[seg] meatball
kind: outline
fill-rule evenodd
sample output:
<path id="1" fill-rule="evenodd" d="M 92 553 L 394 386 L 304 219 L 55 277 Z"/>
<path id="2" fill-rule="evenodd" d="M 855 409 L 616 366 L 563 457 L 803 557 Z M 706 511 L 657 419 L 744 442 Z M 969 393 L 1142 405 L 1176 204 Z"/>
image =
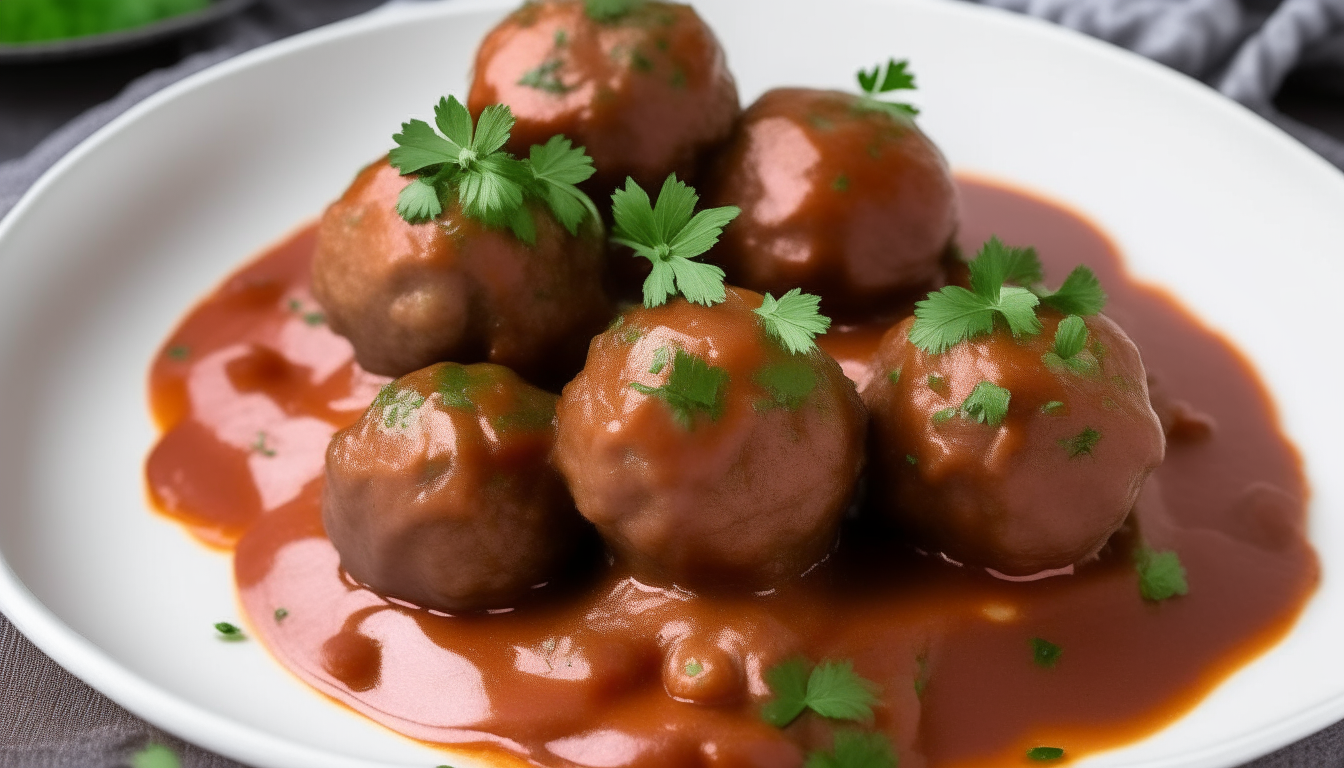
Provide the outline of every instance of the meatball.
<path id="1" fill-rule="evenodd" d="M 760 294 L 728 287 L 725 302 L 708 308 L 678 298 L 660 307 L 631 309 L 610 329 L 593 340 L 584 370 L 564 389 L 557 410 L 556 465 L 567 480 L 581 514 L 596 525 L 611 549 L 643 576 L 696 589 L 718 584 L 766 590 L 801 574 L 828 555 L 863 463 L 866 414 L 853 386 L 833 359 L 819 350 L 793 355 L 767 336 L 754 310 L 763 303 Z"/>
<path id="2" fill-rule="evenodd" d="M 463 215 L 455 202 L 435 221 L 410 225 L 395 210 L 399 192 L 410 182 L 384 160 L 365 167 L 342 197 L 325 211 L 320 222 L 311 286 L 333 330 L 350 339 L 360 366 L 374 373 L 397 377 L 439 361 L 496 363 L 557 388 L 581 366 L 586 339 L 601 329 L 611 316 L 610 304 L 601 286 L 606 251 L 601 224 L 589 218 L 575 238 L 542 206 L 530 203 L 537 230 L 535 245 L 527 245 L 506 229 L 493 229 Z"/>
<path id="3" fill-rule="evenodd" d="M 957 344 L 939 355 L 927 354 L 908 340 L 913 318 L 896 325 L 883 337 L 875 357 L 876 373 L 862 395 L 871 415 L 873 501 L 879 510 L 907 531 L 918 546 L 962 562 L 1017 576 L 1066 567 L 1095 554 L 1124 521 L 1150 472 L 1163 461 L 1165 445 L 1162 429 L 1149 401 L 1145 370 L 1135 345 L 1115 323 L 1101 314 L 1085 318 L 1086 347 L 1067 362 L 1053 353 L 1053 339 L 1062 317 L 1052 311 L 1041 312 L 1042 333 L 1016 338 L 1002 328 Z"/>
<path id="4" fill-rule="evenodd" d="M 438 610 L 459 611 L 507 607 L 556 575 L 586 526 L 577 513 L 560 477 L 549 464 L 556 396 L 531 386 L 502 365 L 438 363 L 388 384 L 358 422 L 334 435 L 327 452 L 323 518 L 327 533 L 340 555 L 342 566 L 352 577 L 381 594 Z"/>
<path id="5" fill-rule="evenodd" d="M 823 296 L 832 315 L 850 317 L 869 313 L 941 278 L 941 260 L 958 225 L 957 192 L 942 154 L 912 121 L 881 111 L 860 108 L 861 98 L 837 91 L 788 88 L 769 91 L 746 110 L 733 136 L 716 163 L 705 193 L 710 205 L 736 204 L 743 211 L 714 252 L 730 281 L 758 291 L 780 292 L 795 287 Z"/>
<path id="6" fill-rule="evenodd" d="M 489 33 L 478 50 L 468 106 L 474 115 L 493 103 L 508 104 L 517 120 L 508 149 L 523 156 L 528 146 L 560 133 L 586 148 L 598 172 L 581 187 L 602 200 L 629 175 L 644 186 L 656 185 L 671 172 L 692 181 L 700 155 L 727 138 L 741 109 L 734 80 L 726 66 L 724 51 L 711 31 L 690 6 L 663 2 L 628 3 L 604 18 L 593 18 L 583 1 L 553 0 L 525 4 Z"/>

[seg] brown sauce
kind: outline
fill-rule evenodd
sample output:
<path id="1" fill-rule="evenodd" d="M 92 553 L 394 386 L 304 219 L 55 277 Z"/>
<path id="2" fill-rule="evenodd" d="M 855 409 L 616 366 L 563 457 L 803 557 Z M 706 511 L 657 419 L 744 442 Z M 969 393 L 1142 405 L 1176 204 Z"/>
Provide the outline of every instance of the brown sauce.
<path id="1" fill-rule="evenodd" d="M 1247 361 L 1159 290 L 1130 281 L 1114 247 L 1089 223 L 1063 208 L 1003 187 L 963 178 L 960 244 L 970 252 L 990 235 L 1036 247 L 1052 281 L 1080 261 L 1094 268 L 1110 296 L 1107 310 L 1142 350 L 1170 436 L 1166 461 L 1153 475 L 1120 539 L 1139 534 L 1156 548 L 1177 550 L 1187 571 L 1191 594 L 1154 604 L 1140 598 L 1134 569 L 1117 542 L 1072 575 L 1015 584 L 894 546 L 852 528 L 842 535 L 841 553 L 798 583 L 765 596 L 693 596 L 646 586 L 613 568 L 591 567 L 544 600 L 492 615 L 448 616 L 388 602 L 347 579 L 321 526 L 321 466 L 329 435 L 356 419 L 384 381 L 357 368 L 349 345 L 326 328 L 306 286 L 315 237 L 311 226 L 242 269 L 195 309 L 168 340 L 150 375 L 151 409 L 165 433 L 146 463 L 151 493 L 159 507 L 211 546 L 236 547 L 235 573 L 252 632 L 294 673 L 332 698 L 406 735 L 427 742 L 468 746 L 546 766 L 800 766 L 807 750 L 829 747 L 832 725 L 808 715 L 781 732 L 759 718 L 761 661 L 799 653 L 813 660 L 846 659 L 883 690 L 874 725 L 890 737 L 903 767 L 1026 764 L 1030 746 L 1062 746 L 1070 759 L 1140 738 L 1181 716 L 1225 677 L 1286 634 L 1318 581 L 1317 557 L 1304 537 L 1307 488 L 1297 452 L 1279 430 L 1272 403 Z M 833 331 L 822 343 L 858 381 L 881 331 L 861 326 Z M 695 661 L 706 690 L 664 684 L 664 669 Z M 1064 649 L 1053 669 L 1033 664 L 1030 640 L 1040 637 Z M 732 698 L 745 678 L 751 697 Z"/>

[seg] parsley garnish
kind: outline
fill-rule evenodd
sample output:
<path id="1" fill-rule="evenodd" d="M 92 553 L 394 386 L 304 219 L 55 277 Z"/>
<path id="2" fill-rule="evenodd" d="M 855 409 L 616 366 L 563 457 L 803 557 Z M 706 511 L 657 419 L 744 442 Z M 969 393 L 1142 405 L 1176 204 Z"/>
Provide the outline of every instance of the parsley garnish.
<path id="1" fill-rule="evenodd" d="M 479 382 L 465 366 L 454 364 L 448 364 L 441 369 L 436 377 L 436 387 L 442 401 L 445 406 L 468 410 L 475 409 L 475 404 L 470 398 L 471 392 Z"/>
<path id="2" fill-rule="evenodd" d="M 958 409 L 949 407 L 936 412 L 931 417 L 932 423 L 936 425 L 941 425 L 948 422 L 958 414 Z"/>
<path id="3" fill-rule="evenodd" d="M 552 58 L 524 73 L 517 83 L 519 85 L 530 87 L 557 95 L 566 93 L 571 89 L 559 79 L 557 72 L 563 64 L 562 59 Z"/>
<path id="4" fill-rule="evenodd" d="M 228 622 L 216 622 L 213 627 L 219 632 L 220 639 L 229 640 L 240 640 L 245 639 L 245 636 L 240 628 Z"/>
<path id="5" fill-rule="evenodd" d="M 1034 661 L 1039 667 L 1052 668 L 1056 666 L 1062 653 L 1061 647 L 1042 638 L 1032 638 L 1031 643 Z"/>
<path id="6" fill-rule="evenodd" d="M 988 381 L 980 381 L 961 406 L 961 412 L 980 423 L 987 423 L 991 426 L 997 426 L 1001 424 L 1008 410 L 1011 392 Z"/>
<path id="7" fill-rule="evenodd" d="M 168 348 L 165 353 L 168 358 L 179 361 L 186 360 L 190 355 L 190 348 L 185 345 L 175 345 Z"/>
<path id="8" fill-rule="evenodd" d="M 664 346 L 658 348 L 655 352 L 651 365 L 649 369 L 649 373 L 654 374 L 660 373 L 666 365 L 668 360 L 668 347 Z"/>
<path id="9" fill-rule="evenodd" d="M 878 99 L 878 95 L 904 90 L 912 90 L 916 88 L 913 74 L 908 71 L 908 61 L 888 59 L 884 75 L 882 64 L 877 65 L 871 71 L 859 70 L 857 78 L 864 95 L 858 103 L 859 108 L 885 112 L 904 119 L 912 118 L 920 113 L 912 104 L 882 101 Z"/>
<path id="10" fill-rule="evenodd" d="M 804 768 L 896 768 L 898 762 L 889 740 L 881 734 L 852 731 L 847 730 L 835 733 L 832 752 L 814 752 L 809 755 Z"/>
<path id="11" fill-rule="evenodd" d="M 831 323 L 830 319 L 819 312 L 820 296 L 801 293 L 801 289 L 793 288 L 776 300 L 770 293 L 766 293 L 762 305 L 754 311 L 761 318 L 768 334 L 780 342 L 793 354 L 809 352 L 816 348 L 815 336 L 826 332 Z"/>
<path id="12" fill-rule="evenodd" d="M 632 178 L 627 178 L 625 189 L 617 189 L 612 197 L 614 225 L 611 241 L 631 247 L 638 255 L 651 260 L 653 268 L 643 287 L 644 306 L 651 308 L 661 305 L 678 292 L 691 302 L 708 306 L 725 300 L 724 273 L 718 266 L 692 261 L 716 244 L 723 228 L 741 212 L 739 208 L 731 206 L 703 210 L 692 215 L 699 198 L 694 189 L 679 181 L 672 173 L 666 179 L 659 193 L 656 204 L 651 204 L 648 195 Z"/>
<path id="13" fill-rule="evenodd" d="M 530 244 L 535 241 L 535 225 L 525 203 L 529 198 L 545 202 L 571 235 L 588 214 L 597 215 L 593 202 L 574 186 L 593 175 L 592 159 L 562 136 L 553 136 L 545 145 L 534 145 L 527 160 L 519 160 L 503 151 L 515 121 L 507 105 L 486 106 L 474 126 L 471 115 L 455 97 L 447 97 L 434 107 L 436 129 L 420 119 L 403 123 L 401 132 L 392 137 L 398 146 L 389 152 L 389 162 L 404 175 L 419 174 L 400 193 L 396 211 L 411 224 L 431 220 L 443 212 L 443 201 L 455 194 L 465 215 L 492 227 L 508 226 L 519 239 Z"/>
<path id="14" fill-rule="evenodd" d="M 762 717 L 772 725 L 783 728 L 809 709 L 824 717 L 845 720 L 869 720 L 872 716 L 872 706 L 877 700 L 877 686 L 853 672 L 851 661 L 823 662 L 808 672 L 806 660 L 791 659 L 772 668 L 766 674 L 766 680 L 775 696 L 762 708 Z"/>
<path id="15" fill-rule="evenodd" d="M 280 622 L 289 616 L 289 611 L 283 607 L 279 607 L 275 609 L 273 616 L 276 622 Z"/>
<path id="16" fill-rule="evenodd" d="M 268 438 L 267 433 L 263 431 L 258 431 L 256 440 L 249 446 L 252 451 L 268 458 L 276 456 L 276 451 L 267 445 Z"/>
<path id="17" fill-rule="evenodd" d="M 425 397 L 412 390 L 398 390 L 394 384 L 387 384 L 380 390 L 371 407 L 382 409 L 383 427 L 387 429 L 408 429 L 414 421 L 414 413 L 425 403 Z"/>
<path id="18" fill-rule="evenodd" d="M 180 762 L 175 752 L 165 745 L 154 743 L 149 743 L 141 750 L 130 757 L 130 768 L 180 768 Z"/>
<path id="19" fill-rule="evenodd" d="M 674 417 L 684 428 L 693 429 L 696 413 L 705 413 L 714 421 L 721 415 L 724 405 L 724 396 L 729 377 L 726 369 L 710 366 L 705 360 L 677 348 L 672 364 L 672 371 L 666 383 L 656 388 L 632 381 L 629 386 L 643 394 L 659 398 L 665 401 L 672 411 Z"/>
<path id="20" fill-rule="evenodd" d="M 1089 333 L 1082 318 L 1076 315 L 1069 315 L 1060 322 L 1056 329 L 1052 351 L 1045 353 L 1041 360 L 1050 368 L 1065 368 L 1079 375 L 1094 375 L 1099 372 L 1099 365 L 1095 356 L 1086 349 Z"/>
<path id="21" fill-rule="evenodd" d="M 697 659 L 689 659 L 684 666 L 684 671 L 687 676 L 692 678 L 697 676 L 703 672 L 703 666 Z"/>
<path id="22" fill-rule="evenodd" d="M 946 380 L 943 376 L 936 374 L 929 374 L 926 378 L 926 383 L 929 389 L 940 395 L 947 395 L 947 390 Z"/>
<path id="23" fill-rule="evenodd" d="M 1064 403 L 1061 401 L 1049 401 L 1042 406 L 1042 412 L 1051 415 L 1057 414 L 1059 412 L 1064 408 Z"/>
<path id="24" fill-rule="evenodd" d="M 1030 760 L 1037 761 L 1049 761 L 1061 759 L 1065 754 L 1063 748 L 1055 747 L 1040 746 L 1028 749 L 1026 755 Z"/>
<path id="25" fill-rule="evenodd" d="M 1064 446 L 1070 458 L 1076 458 L 1083 455 L 1092 455 L 1093 450 L 1102 436 L 1100 432 L 1090 427 L 1085 427 L 1082 431 L 1073 437 L 1061 440 L 1060 444 Z"/>
<path id="26" fill-rule="evenodd" d="M 1095 314 L 1104 304 L 1105 296 L 1091 270 L 1082 266 L 1075 268 L 1058 291 L 1049 291 L 1038 285 L 1042 278 L 1041 266 L 1034 249 L 1009 247 L 992 236 L 969 265 L 971 290 L 951 285 L 931 293 L 915 307 L 916 320 L 909 333 L 910 341 L 927 353 L 938 354 L 963 341 L 992 331 L 996 321 L 1004 322 L 1014 336 L 1035 335 L 1042 329 L 1035 308 L 1043 303 L 1065 313 L 1078 315 Z"/>
<path id="27" fill-rule="evenodd" d="M 758 411 L 774 407 L 783 407 L 795 412 L 815 389 L 817 382 L 816 374 L 807 360 L 791 357 L 775 363 L 765 365 L 754 375 L 754 381 L 767 391 L 771 398 L 757 404 Z"/>
<path id="28" fill-rule="evenodd" d="M 1144 599 L 1156 602 L 1189 593 L 1185 570 L 1176 552 L 1171 550 L 1157 551 L 1145 543 L 1136 549 L 1134 556 L 1136 568 L 1139 575 L 1140 591 Z"/>
<path id="29" fill-rule="evenodd" d="M 898 385 L 901 377 L 901 368 L 897 368 L 887 373 L 887 378 L 892 385 Z"/>
<path id="30" fill-rule="evenodd" d="M 585 10 L 587 15 L 595 21 L 604 22 L 610 22 L 618 20 L 626 15 L 643 3 L 643 0 L 585 0 Z"/>

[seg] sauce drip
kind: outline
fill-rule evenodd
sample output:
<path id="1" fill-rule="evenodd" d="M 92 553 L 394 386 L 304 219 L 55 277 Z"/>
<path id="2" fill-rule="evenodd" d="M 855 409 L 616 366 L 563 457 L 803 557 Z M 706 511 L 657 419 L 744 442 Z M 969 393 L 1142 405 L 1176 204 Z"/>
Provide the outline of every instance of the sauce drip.
<path id="1" fill-rule="evenodd" d="M 1037 247 L 1052 285 L 1080 261 L 1094 268 L 1110 296 L 1106 310 L 1141 348 L 1169 441 L 1166 461 L 1148 481 L 1134 514 L 1099 557 L 1068 575 L 1014 583 L 913 551 L 852 525 L 842 533 L 840 553 L 796 584 L 764 596 L 698 596 L 651 587 L 610 566 L 577 566 L 574 577 L 510 612 L 454 617 L 385 600 L 349 580 L 321 526 L 322 461 L 330 434 L 355 420 L 386 380 L 358 369 L 348 343 L 328 330 L 306 287 L 315 231 L 310 226 L 239 271 L 192 312 L 167 342 L 150 376 L 152 410 L 165 433 L 146 463 L 151 492 L 160 509 L 213 547 L 236 547 L 235 576 L 253 631 L 286 667 L 336 700 L 416 740 L 488 749 L 503 762 L 564 766 L 800 766 L 807 751 L 830 748 L 833 725 L 807 714 L 781 732 L 760 719 L 763 663 L 788 656 L 852 660 L 857 671 L 882 686 L 874 726 L 890 736 L 903 767 L 1025 764 L 1031 746 L 1062 746 L 1069 758 L 1123 744 L 1156 730 L 1191 708 L 1223 678 L 1285 635 L 1318 581 L 1318 563 L 1304 533 L 1307 489 L 1296 451 L 1279 431 L 1268 395 L 1245 360 L 1160 291 L 1129 281 L 1114 247 L 1090 224 L 1061 207 L 995 185 L 962 178 L 960 246 L 971 253 L 990 235 Z M 1143 601 L 1127 553 L 1136 536 L 1181 555 L 1191 594 L 1157 604 Z M 820 341 L 860 383 L 882 327 L 839 327 Z M 1047 669 L 1033 662 L 1033 637 L 1061 647 L 1058 664 Z"/>

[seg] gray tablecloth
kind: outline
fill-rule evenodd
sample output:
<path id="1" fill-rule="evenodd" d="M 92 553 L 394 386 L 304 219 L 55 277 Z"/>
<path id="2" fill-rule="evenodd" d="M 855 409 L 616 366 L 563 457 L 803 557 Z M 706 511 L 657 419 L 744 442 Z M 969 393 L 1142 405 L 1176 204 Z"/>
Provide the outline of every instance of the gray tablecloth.
<path id="1" fill-rule="evenodd" d="M 1205 81 L 1272 120 L 1339 167 L 1344 164 L 1344 0 L 982 0 L 987 4 L 1043 17 L 1128 48 Z M 149 744 L 165 745 L 189 768 L 230 768 L 238 764 L 184 743 L 143 722 L 82 683 L 46 657 L 0 616 L 0 768 L 165 768 L 161 756 L 143 752 Z M 72 147 L 134 103 L 170 83 L 257 45 L 373 7 L 378 0 L 262 0 L 252 11 L 214 30 L 200 49 L 169 68 L 154 71 L 132 82 L 120 95 L 76 117 L 24 155 L 0 165 L 0 217 L 41 174 Z M 1344 722 L 1251 764 L 1248 768 L 1344 768 L 1344 727 Z M 1283 84 L 1288 77 L 1313 95 L 1295 100 L 1299 114 L 1320 116 L 1315 125 L 1283 113 Z"/>

